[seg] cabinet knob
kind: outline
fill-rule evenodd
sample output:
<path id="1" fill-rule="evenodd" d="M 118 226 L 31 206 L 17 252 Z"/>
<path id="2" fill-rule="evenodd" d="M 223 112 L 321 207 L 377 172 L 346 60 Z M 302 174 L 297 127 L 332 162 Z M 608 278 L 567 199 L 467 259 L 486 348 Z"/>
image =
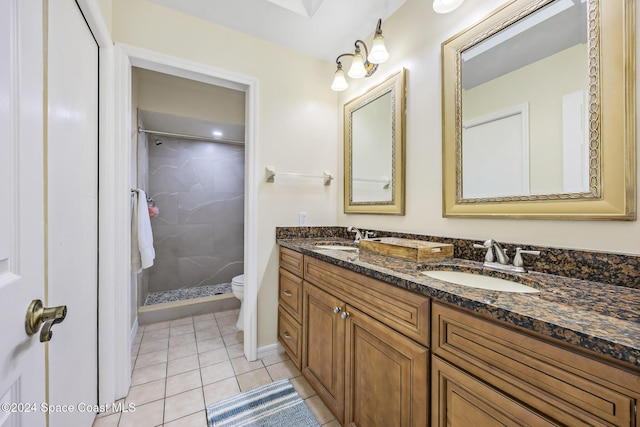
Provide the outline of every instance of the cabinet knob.
<path id="1" fill-rule="evenodd" d="M 290 334 L 285 330 L 284 329 L 282 333 L 285 338 L 286 339 L 290 340 L 292 338 Z"/>
<path id="2" fill-rule="evenodd" d="M 342 312 L 341 317 L 344 320 L 348 318 L 350 316 L 348 312 Z"/>
<path id="3" fill-rule="evenodd" d="M 284 292 L 283 290 L 283 294 L 287 297 L 292 297 L 292 293 L 289 291 L 285 290 Z"/>
<path id="4" fill-rule="evenodd" d="M 341 312 L 341 307 L 336 306 L 337 307 L 334 307 L 333 311 L 336 315 L 337 314 Z"/>

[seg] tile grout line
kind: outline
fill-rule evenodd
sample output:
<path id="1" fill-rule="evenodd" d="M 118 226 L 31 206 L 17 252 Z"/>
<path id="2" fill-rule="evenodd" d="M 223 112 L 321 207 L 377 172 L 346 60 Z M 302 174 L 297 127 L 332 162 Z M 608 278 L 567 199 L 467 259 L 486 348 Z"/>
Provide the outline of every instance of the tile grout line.
<path id="1" fill-rule="evenodd" d="M 237 355 L 238 333 L 242 332 L 230 327 L 236 325 L 228 319 L 223 321 L 222 325 L 218 322 L 222 319 L 233 316 L 237 310 L 227 310 L 229 314 L 225 315 L 216 316 L 217 312 L 203 315 L 189 317 L 188 321 L 184 318 L 173 321 L 159 322 L 163 327 L 154 327 L 148 331 L 147 327 L 155 324 L 143 325 L 141 329 L 134 340 L 137 344 L 137 349 L 131 354 L 132 362 L 132 378 L 136 369 L 145 369 L 159 364 L 164 363 L 164 383 L 163 397 L 143 403 L 141 406 L 151 404 L 162 400 L 162 424 L 153 427 L 161 427 L 188 417 L 197 417 L 201 410 L 188 414 L 181 415 L 177 418 L 169 420 L 166 418 L 167 414 L 167 398 L 173 398 L 184 393 L 193 392 L 199 388 L 197 387 L 191 388 L 187 390 L 183 390 L 171 396 L 167 396 L 170 378 L 189 373 L 198 370 L 197 376 L 199 380 L 200 396 L 202 400 L 205 420 L 203 426 L 204 427 L 208 426 L 207 411 L 206 413 L 207 404 L 205 391 L 205 387 L 233 378 L 235 386 L 239 393 L 243 393 L 239 376 L 264 369 L 267 375 L 262 379 L 268 379 L 270 383 L 275 381 L 274 376 L 292 379 L 299 377 L 304 378 L 299 371 L 287 372 L 291 369 L 283 366 L 284 371 L 275 365 L 284 364 L 289 360 L 286 358 L 276 358 L 270 361 L 271 362 L 268 366 L 263 359 L 256 359 L 260 362 L 258 367 L 242 372 L 243 367 L 239 372 L 232 360 L 243 359 L 249 364 L 254 363 L 245 360 L 244 353 Z M 152 350 L 142 354 L 148 354 L 160 351 L 164 351 L 166 355 L 165 362 L 156 363 L 146 366 L 136 367 L 140 360 L 143 341 L 146 343 L 162 340 L 165 333 L 161 332 L 154 332 L 168 328 L 166 346 L 161 350 Z M 225 361 L 219 361 L 203 367 L 200 355 L 217 349 L 207 349 L 201 343 L 220 338 L 220 343 L 224 349 L 226 357 Z M 172 349 L 171 343 L 173 337 L 175 342 L 176 337 L 183 336 L 193 334 L 195 353 L 191 354 L 179 354 L 179 357 L 169 360 L 169 354 Z M 221 363 L 228 363 L 231 368 L 232 377 L 220 379 L 205 385 L 205 378 L 202 370 Z M 177 373 L 169 376 L 169 370 L 170 364 L 178 365 L 180 359 L 184 359 L 195 356 L 196 360 L 195 368 L 181 371 L 184 368 L 176 368 Z M 217 335 L 211 336 L 201 333 L 201 338 L 198 338 L 197 330 L 206 331 L 210 327 L 204 327 L 198 330 L 196 324 L 202 322 L 213 322 L 217 331 Z M 132 385 L 123 400 L 124 402 L 129 397 L 132 388 L 146 385 L 156 380 L 151 379 L 139 384 Z M 121 411 L 118 415 L 117 425 L 123 427 L 132 420 L 123 419 L 123 414 Z M 315 394 L 302 399 L 308 407 L 308 402 Z M 322 423 L 322 427 L 332 424 L 335 419 Z M 183 332 L 188 324 L 191 326 L 190 331 Z M 180 331 L 180 333 L 175 335 L 172 334 L 172 329 Z M 148 341 L 145 341 L 145 334 L 146 334 Z M 159 336 L 159 338 L 148 338 L 151 337 Z M 255 382 L 262 383 L 261 379 Z M 148 345 L 145 347 L 153 347 L 153 345 Z M 187 389 L 191 385 L 185 385 Z M 227 332 L 223 335 L 223 330 Z M 154 356 L 149 356 L 150 360 Z M 237 363 L 243 363 L 241 360 Z M 252 365 L 246 365 L 247 368 Z M 181 386 L 177 386 L 179 390 Z M 234 355 L 238 357 L 231 357 Z"/>

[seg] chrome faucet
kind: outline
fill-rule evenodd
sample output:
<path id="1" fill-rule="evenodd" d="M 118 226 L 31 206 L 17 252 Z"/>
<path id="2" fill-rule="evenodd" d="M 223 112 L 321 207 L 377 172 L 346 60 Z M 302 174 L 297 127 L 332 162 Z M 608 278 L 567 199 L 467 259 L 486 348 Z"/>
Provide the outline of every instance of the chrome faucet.
<path id="1" fill-rule="evenodd" d="M 517 268 L 522 268 L 524 271 L 524 264 L 522 256 L 522 254 L 527 254 L 539 256 L 540 255 L 540 251 L 536 250 L 523 250 L 522 248 L 518 247 L 516 249 L 516 254 L 513 261 L 513 265 Z"/>
<path id="2" fill-rule="evenodd" d="M 357 228 L 353 226 L 349 226 L 347 229 L 348 232 L 355 232 L 356 234 L 354 241 L 354 243 L 358 244 L 361 239 L 363 239 L 363 237 L 361 233 Z"/>
<path id="3" fill-rule="evenodd" d="M 540 255 L 540 251 L 534 251 L 522 250 L 522 248 L 518 247 L 512 264 L 508 263 L 510 262 L 509 258 L 506 253 L 508 251 L 502 247 L 500 243 L 492 239 L 490 239 L 485 241 L 482 245 L 478 244 L 474 244 L 473 247 L 476 248 L 487 249 L 484 266 L 512 272 L 526 272 L 523 261 L 522 254 Z"/>
<path id="4" fill-rule="evenodd" d="M 503 249 L 499 242 L 491 240 L 493 242 L 492 245 L 493 250 L 499 264 L 504 265 L 508 265 L 510 260 L 509 259 L 509 258 L 506 254 L 506 250 Z"/>

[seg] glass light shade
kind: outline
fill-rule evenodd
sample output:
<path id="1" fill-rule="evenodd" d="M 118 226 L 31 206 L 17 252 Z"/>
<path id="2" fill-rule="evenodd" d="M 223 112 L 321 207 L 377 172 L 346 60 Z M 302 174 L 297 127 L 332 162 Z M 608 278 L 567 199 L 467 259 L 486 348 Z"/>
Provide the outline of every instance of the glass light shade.
<path id="1" fill-rule="evenodd" d="M 436 13 L 443 14 L 448 13 L 454 10 L 462 4 L 464 0 L 433 0 L 433 8 Z"/>
<path id="2" fill-rule="evenodd" d="M 341 91 L 345 90 L 348 86 L 348 84 L 346 80 L 344 72 L 342 68 L 338 68 L 335 74 L 333 82 L 331 86 L 331 89 L 335 91 Z"/>
<path id="3" fill-rule="evenodd" d="M 379 64 L 384 62 L 388 59 L 389 55 L 384 43 L 384 38 L 381 33 L 374 37 L 371 50 L 368 57 L 368 62 L 375 64 Z"/>
<path id="4" fill-rule="evenodd" d="M 356 52 L 355 56 L 353 58 L 352 64 L 350 70 L 349 68 L 348 76 L 352 78 L 361 78 L 365 76 L 367 72 L 364 65 L 364 59 L 360 52 Z"/>

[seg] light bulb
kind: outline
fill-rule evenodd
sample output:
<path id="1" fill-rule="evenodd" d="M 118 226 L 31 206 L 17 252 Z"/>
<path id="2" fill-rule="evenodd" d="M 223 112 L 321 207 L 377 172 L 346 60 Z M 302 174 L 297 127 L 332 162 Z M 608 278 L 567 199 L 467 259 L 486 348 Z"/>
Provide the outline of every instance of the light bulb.
<path id="1" fill-rule="evenodd" d="M 388 59 L 389 55 L 384 43 L 384 37 L 380 34 L 376 34 L 373 40 L 372 47 L 368 57 L 368 62 L 375 64 L 379 64 L 384 62 Z"/>
<path id="2" fill-rule="evenodd" d="M 348 86 L 348 84 L 345 77 L 344 72 L 342 69 L 341 65 L 339 65 L 337 70 L 335 73 L 334 79 L 332 85 L 331 84 L 331 89 L 335 91 L 341 91 L 345 90 Z"/>
<path id="3" fill-rule="evenodd" d="M 435 12 L 441 14 L 445 14 L 450 12 L 454 10 L 462 4 L 464 0 L 433 0 L 433 8 Z"/>
<path id="4" fill-rule="evenodd" d="M 367 72 L 364 65 L 364 59 L 360 53 L 359 49 L 357 49 L 352 62 L 351 68 L 349 69 L 348 76 L 352 78 L 361 78 L 365 76 Z"/>

